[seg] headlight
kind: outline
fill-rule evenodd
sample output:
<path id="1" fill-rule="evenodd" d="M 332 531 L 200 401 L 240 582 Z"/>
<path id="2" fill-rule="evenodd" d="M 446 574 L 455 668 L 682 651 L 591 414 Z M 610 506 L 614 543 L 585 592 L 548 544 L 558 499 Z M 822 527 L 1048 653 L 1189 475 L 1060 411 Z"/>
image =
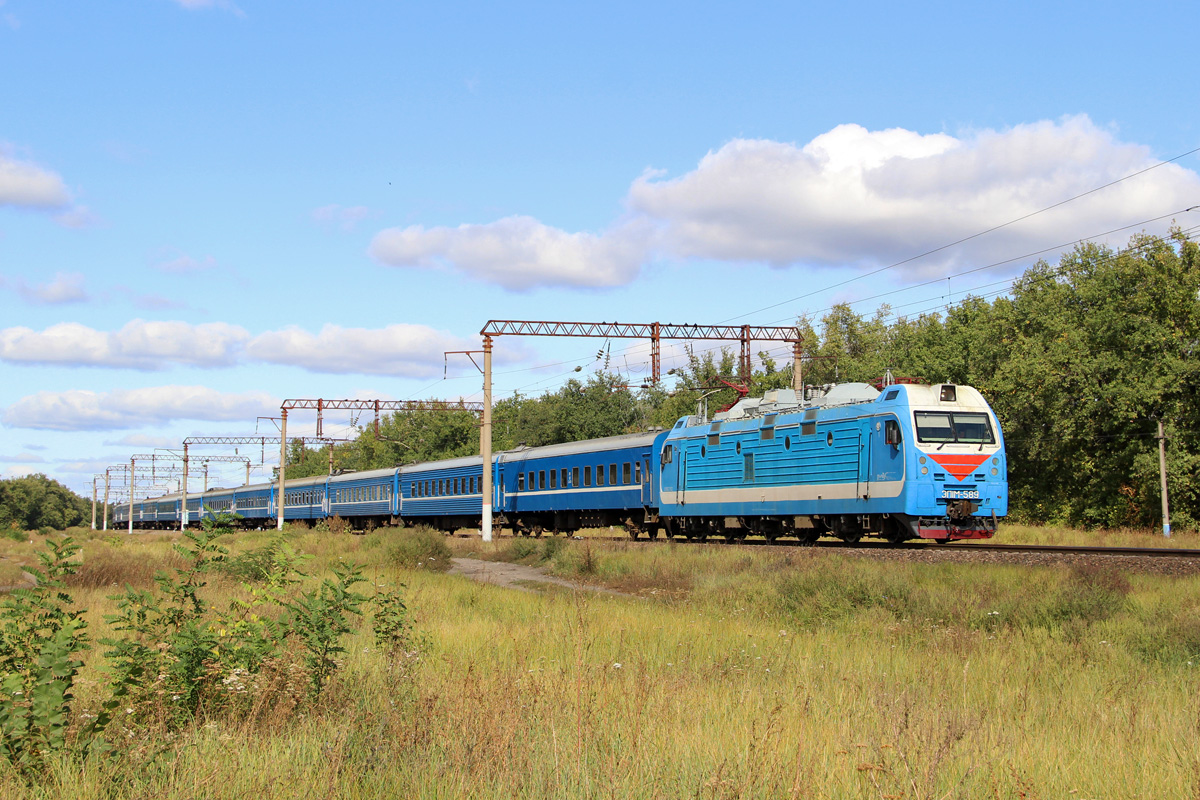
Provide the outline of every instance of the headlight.
<path id="1" fill-rule="evenodd" d="M 921 466 L 921 474 L 924 475 L 928 474 L 929 471 L 928 468 L 923 466 L 922 468 Z"/>

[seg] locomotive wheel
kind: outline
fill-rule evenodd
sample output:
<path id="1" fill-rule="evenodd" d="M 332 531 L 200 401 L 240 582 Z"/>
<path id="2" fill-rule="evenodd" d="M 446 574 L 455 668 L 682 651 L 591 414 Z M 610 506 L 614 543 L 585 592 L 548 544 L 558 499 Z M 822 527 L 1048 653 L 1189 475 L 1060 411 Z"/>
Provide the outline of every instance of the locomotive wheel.
<path id="1" fill-rule="evenodd" d="M 893 519 L 889 519 L 884 521 L 884 537 L 891 545 L 899 545 L 906 541 L 911 537 L 906 527 Z"/>

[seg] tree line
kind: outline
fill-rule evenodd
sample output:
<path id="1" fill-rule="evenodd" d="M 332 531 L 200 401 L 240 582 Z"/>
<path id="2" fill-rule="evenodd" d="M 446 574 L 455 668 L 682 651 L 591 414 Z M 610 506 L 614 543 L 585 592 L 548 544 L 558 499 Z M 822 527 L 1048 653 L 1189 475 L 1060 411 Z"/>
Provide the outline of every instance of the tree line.
<path id="1" fill-rule="evenodd" d="M 996 411 L 1005 435 L 1009 470 L 1011 515 L 1018 520 L 1096 527 L 1154 526 L 1160 515 L 1157 423 L 1164 423 L 1173 523 L 1177 528 L 1195 528 L 1200 517 L 1200 490 L 1195 479 L 1200 462 L 1200 410 L 1195 399 L 1200 389 L 1200 247 L 1176 229 L 1166 237 L 1136 235 L 1121 249 L 1083 243 L 1054 264 L 1041 261 L 1026 270 L 1001 297 L 967 297 L 938 312 L 903 317 L 886 305 L 866 316 L 841 303 L 817 319 L 797 320 L 805 344 L 804 383 L 811 384 L 877 380 L 887 373 L 928 382 L 951 382 L 976 386 Z M 623 376 L 604 370 L 537 397 L 516 395 L 494 404 L 494 449 L 549 444 L 670 426 L 681 416 L 696 412 L 699 396 L 723 386 L 708 398 L 710 412 L 737 398 L 722 380 L 737 382 L 735 354 L 689 351 L 686 365 L 674 371 L 674 387 L 629 388 Z M 378 436 L 365 426 L 354 441 L 335 446 L 334 465 L 343 469 L 368 469 L 479 453 L 479 419 L 466 409 L 443 412 L 401 412 L 382 419 Z M 751 379 L 750 394 L 792 385 L 792 364 L 778 365 L 769 353 L 760 353 L 760 367 Z M 319 475 L 328 469 L 328 450 L 307 450 L 297 441 L 289 453 L 288 475 Z"/>
<path id="2" fill-rule="evenodd" d="M 80 496 L 62 484 L 39 473 L 11 479 L 0 480 L 0 530 L 17 531 L 37 530 L 46 528 L 60 530 L 90 522 L 91 501 Z"/>

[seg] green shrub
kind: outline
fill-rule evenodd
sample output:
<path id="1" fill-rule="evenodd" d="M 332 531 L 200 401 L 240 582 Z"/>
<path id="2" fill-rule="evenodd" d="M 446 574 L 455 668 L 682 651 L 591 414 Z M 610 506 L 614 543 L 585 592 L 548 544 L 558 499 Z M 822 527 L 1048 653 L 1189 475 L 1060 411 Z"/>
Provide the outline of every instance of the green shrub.
<path id="1" fill-rule="evenodd" d="M 828 559 L 821 563 L 809 565 L 776 578 L 774 588 L 779 611 L 789 618 L 803 625 L 835 622 L 865 610 L 877 608 L 886 610 L 898 618 L 913 616 L 915 588 L 910 573 L 903 573 L 893 565 L 887 570 L 869 568 L 860 563 L 854 564 L 838 559 Z"/>
<path id="2" fill-rule="evenodd" d="M 499 555 L 499 560 L 510 562 L 520 562 L 528 559 L 538 553 L 539 549 L 539 544 L 537 540 L 525 537 L 514 538 Z"/>
<path id="3" fill-rule="evenodd" d="M 390 535 L 385 551 L 385 561 L 390 564 L 408 569 L 422 569 L 436 571 L 447 571 L 451 565 L 452 552 L 446 543 L 444 534 L 427 526 L 417 526 L 410 529 L 401 529 Z"/>
<path id="4" fill-rule="evenodd" d="M 304 575 L 299 569 L 300 564 L 311 559 L 311 556 L 298 556 L 283 535 L 276 535 L 263 547 L 251 550 L 217 563 L 216 568 L 222 573 L 242 581 L 260 583 L 278 582 L 281 577 L 293 574 Z"/>
<path id="5" fill-rule="evenodd" d="M 38 580 L 33 588 L 13 590 L 0 604 L 0 752 L 27 781 L 44 776 L 48 759 L 66 746 L 70 709 L 76 677 L 84 663 L 75 657 L 87 647 L 83 611 L 73 609 L 70 596 L 63 591 L 63 578 L 73 573 L 72 558 L 80 549 L 69 537 L 61 542 L 47 541 L 45 551 L 38 553 L 43 569 L 29 568 Z"/>
<path id="6" fill-rule="evenodd" d="M 1092 624 L 1106 620 L 1130 608 L 1127 596 L 1131 587 L 1124 574 L 1114 568 L 1089 565 L 1073 568 L 1067 577 L 1046 597 L 1029 597 L 1025 616 L 1026 624 L 1048 628 L 1063 628 L 1077 633 Z"/>

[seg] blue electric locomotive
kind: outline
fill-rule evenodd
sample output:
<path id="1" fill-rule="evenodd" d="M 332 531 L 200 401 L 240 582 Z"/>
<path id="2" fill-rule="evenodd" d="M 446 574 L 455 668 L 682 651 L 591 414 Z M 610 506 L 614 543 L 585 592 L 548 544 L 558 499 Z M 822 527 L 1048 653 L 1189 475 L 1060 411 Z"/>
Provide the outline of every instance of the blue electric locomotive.
<path id="1" fill-rule="evenodd" d="M 680 419 L 659 447 L 659 514 L 668 533 L 692 537 L 716 534 L 732 539 L 754 533 L 770 539 L 791 535 L 810 541 L 827 532 L 851 542 L 871 533 L 897 543 L 914 537 L 941 540 L 990 537 L 1007 509 L 1007 485 L 1001 432 L 993 413 L 976 390 L 966 386 L 889 385 L 882 392 L 866 384 L 842 384 L 801 403 L 790 389 L 770 392 L 762 399 L 744 400 L 709 423 L 694 416 Z"/>

